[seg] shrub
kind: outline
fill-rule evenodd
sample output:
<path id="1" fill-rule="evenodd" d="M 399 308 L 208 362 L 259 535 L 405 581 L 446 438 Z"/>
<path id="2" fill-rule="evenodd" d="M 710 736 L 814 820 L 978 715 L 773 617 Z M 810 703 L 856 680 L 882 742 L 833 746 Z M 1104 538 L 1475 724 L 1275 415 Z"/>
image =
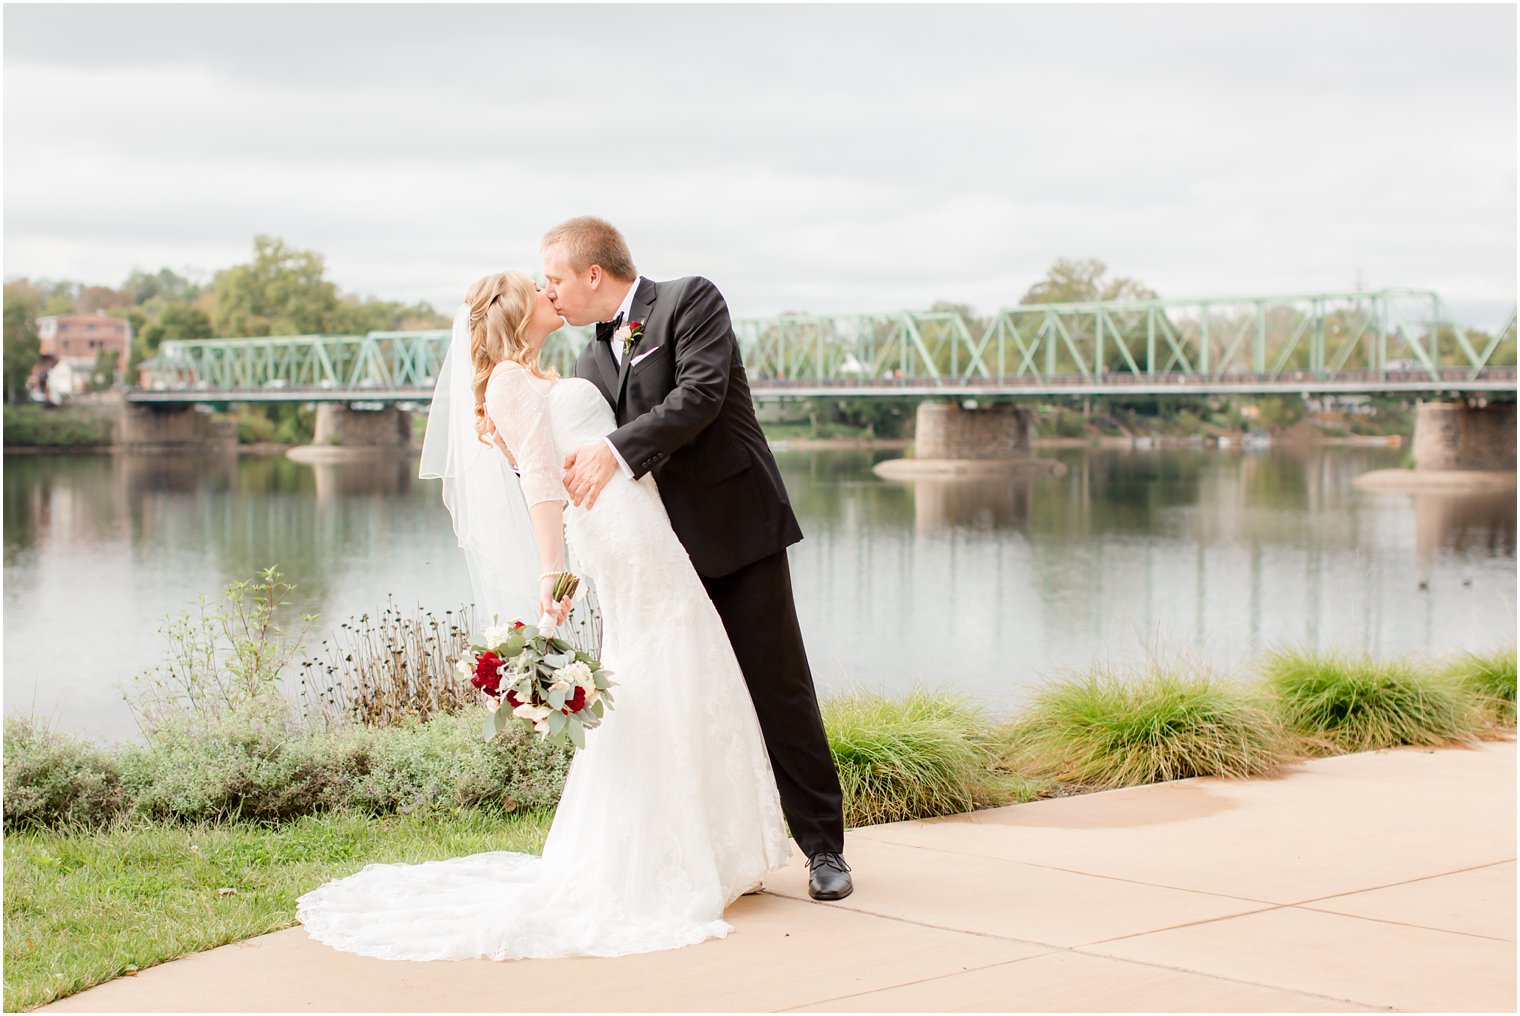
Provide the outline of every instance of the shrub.
<path id="1" fill-rule="evenodd" d="M 166 658 L 156 667 L 139 675 L 127 700 L 142 727 L 150 731 L 159 726 L 189 723 L 208 726 L 245 707 L 288 711 L 278 687 L 288 665 L 298 656 L 316 616 L 303 613 L 301 630 L 287 637 L 280 623 L 285 614 L 282 610 L 296 586 L 285 582 L 277 566 L 269 566 L 253 578 L 226 585 L 222 604 L 212 608 L 202 596 L 196 613 L 187 612 L 166 622 L 159 630 L 170 644 Z"/>
<path id="2" fill-rule="evenodd" d="M 288 708 L 268 697 L 227 709 L 225 715 L 208 723 L 187 721 L 165 722 L 154 728 L 145 744 L 128 746 L 123 752 L 121 765 L 133 815 L 154 820 L 195 821 L 227 818 L 282 819 L 313 812 L 333 803 L 322 794 L 329 777 L 314 763 L 317 746 L 291 726 Z"/>
<path id="3" fill-rule="evenodd" d="M 194 822 L 229 819 L 280 821 L 341 808 L 372 814 L 404 814 L 440 808 L 479 808 L 498 814 L 556 805 L 571 755 L 515 725 L 488 741 L 482 735 L 481 714 L 439 715 L 426 722 L 411 720 L 392 726 L 303 733 L 262 702 L 235 710 L 222 723 L 198 728 L 187 723 L 161 725 L 145 743 L 127 746 L 113 755 L 79 740 L 41 732 L 24 721 L 7 721 L 5 751 L 5 826 L 104 826 L 118 815 L 161 821 Z"/>
<path id="4" fill-rule="evenodd" d="M 95 826 L 105 824 L 123 811 L 126 805 L 119 764 L 111 755 L 92 744 L 54 732 L 28 719 L 8 718 L 4 722 L 4 825 L 7 830 L 20 827 Z"/>
<path id="5" fill-rule="evenodd" d="M 1028 787 L 1000 769 L 999 746 L 978 712 L 959 699 L 919 689 L 897 700 L 859 691 L 824 702 L 822 712 L 832 754 L 844 795 L 846 825 L 851 827 L 958 813 L 1032 796 Z"/>
<path id="6" fill-rule="evenodd" d="M 1269 710 L 1240 690 L 1217 681 L 1204 672 L 1154 668 L 1143 675 L 1128 677 L 1097 669 L 1076 678 L 1046 686 L 1008 733 L 1015 755 L 1032 775 L 1099 789 L 1121 787 L 1200 776 L 1242 777 L 1271 771 L 1284 757 L 1282 731 Z"/>
<path id="7" fill-rule="evenodd" d="M 1357 658 L 1284 651 L 1271 654 L 1263 668 L 1284 722 L 1306 741 L 1305 749 L 1317 753 L 1352 752 L 1409 744 L 1432 745 L 1469 739 L 1482 723 L 1471 694 L 1459 685 L 1420 671 L 1406 661 L 1379 662 L 1365 656 Z"/>
<path id="8" fill-rule="evenodd" d="M 1057 436 L 1063 438 L 1078 438 L 1088 436 L 1088 421 L 1078 414 L 1062 412 L 1057 418 L 1054 425 L 1054 429 Z"/>
<path id="9" fill-rule="evenodd" d="M 518 723 L 488 741 L 482 737 L 482 712 L 473 710 L 460 715 L 441 714 L 426 722 L 405 722 L 393 727 L 356 729 L 336 744 L 331 760 L 344 804 L 373 813 L 403 813 L 439 807 L 480 807 L 506 814 L 522 808 L 554 807 L 559 798 L 572 753 L 568 748 L 550 745 Z"/>
<path id="10" fill-rule="evenodd" d="M 314 437 L 315 427 L 315 411 L 296 405 L 287 405 L 274 412 L 273 440 L 279 443 L 296 445 L 310 443 Z"/>
<path id="11" fill-rule="evenodd" d="M 1497 726 L 1514 726 L 1516 722 L 1517 655 L 1515 647 L 1481 656 L 1469 653 L 1449 668 L 1447 676 L 1472 695 L 1493 724 Z"/>
<path id="12" fill-rule="evenodd" d="M 238 417 L 238 443 L 243 444 L 251 444 L 274 441 L 276 424 L 261 412 L 243 407 L 245 411 L 241 412 Z"/>
<path id="13" fill-rule="evenodd" d="M 570 756 L 515 726 L 488 742 L 482 737 L 480 716 L 472 713 L 459 716 L 440 715 L 427 722 L 414 720 L 379 728 L 360 727 L 288 741 L 234 734 L 179 741 L 161 739 L 142 755 L 142 770 L 156 777 L 134 785 L 136 810 L 149 816 L 194 820 L 235 815 L 255 819 L 280 819 L 342 806 L 378 815 L 444 807 L 482 807 L 505 814 L 522 807 L 554 807 L 561 791 Z"/>
<path id="14" fill-rule="evenodd" d="M 108 417 L 89 409 L 45 407 L 36 405 L 8 405 L 3 408 L 4 444 L 13 447 L 60 447 L 111 444 L 113 424 Z"/>

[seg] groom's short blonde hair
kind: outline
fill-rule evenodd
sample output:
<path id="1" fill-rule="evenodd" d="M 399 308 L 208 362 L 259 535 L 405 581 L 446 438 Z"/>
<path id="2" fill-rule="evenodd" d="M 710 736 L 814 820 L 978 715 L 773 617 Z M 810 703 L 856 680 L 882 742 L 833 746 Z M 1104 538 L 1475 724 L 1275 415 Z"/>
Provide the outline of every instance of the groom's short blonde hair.
<path id="1" fill-rule="evenodd" d="M 540 245 L 544 248 L 557 244 L 563 247 L 570 268 L 578 274 L 585 272 L 594 264 L 599 265 L 609 275 L 621 281 L 632 281 L 639 276 L 625 240 L 620 232 L 606 220 L 592 216 L 580 216 L 561 223 L 546 233 Z"/>

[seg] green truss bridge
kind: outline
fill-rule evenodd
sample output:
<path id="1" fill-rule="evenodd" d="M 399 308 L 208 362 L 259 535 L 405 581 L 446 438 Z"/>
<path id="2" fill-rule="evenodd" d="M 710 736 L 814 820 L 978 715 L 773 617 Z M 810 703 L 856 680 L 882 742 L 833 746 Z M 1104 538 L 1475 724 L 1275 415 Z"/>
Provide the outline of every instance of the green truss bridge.
<path id="1" fill-rule="evenodd" d="M 1492 336 L 1458 327 L 1436 292 L 1391 290 L 1210 299 L 1018 305 L 976 321 L 954 312 L 910 312 L 854 315 L 790 315 L 733 321 L 756 399 L 820 396 L 947 396 L 1404 393 L 1512 398 L 1516 390 L 1516 315 Z M 166 341 L 128 401 L 146 404 L 273 401 L 389 403 L 426 401 L 429 397 L 450 337 L 447 330 L 335 335 Z M 550 338 L 543 360 L 568 375 L 591 330 L 566 327 Z"/>

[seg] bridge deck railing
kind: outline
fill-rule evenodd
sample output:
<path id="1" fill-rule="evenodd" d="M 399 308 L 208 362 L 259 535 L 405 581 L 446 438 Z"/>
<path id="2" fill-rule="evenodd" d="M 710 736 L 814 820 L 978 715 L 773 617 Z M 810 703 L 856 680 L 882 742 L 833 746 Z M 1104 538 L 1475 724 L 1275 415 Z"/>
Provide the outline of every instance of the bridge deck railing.
<path id="1" fill-rule="evenodd" d="M 978 320 L 948 311 L 837 315 L 790 315 L 733 321 L 750 379 L 758 386 L 804 385 L 872 389 L 1030 385 L 1155 385 L 1180 376 L 1192 382 L 1397 381 L 1412 377 L 1433 382 L 1476 381 L 1494 367 L 1514 366 L 1516 328 L 1514 311 L 1500 331 L 1477 341 L 1455 323 L 1437 293 L 1420 289 L 1288 296 L 1017 305 Z M 164 342 L 147 389 L 234 391 L 297 389 L 319 393 L 372 391 L 377 394 L 431 390 L 448 346 L 448 330 L 373 332 L 363 336 L 310 335 Z M 567 326 L 549 338 L 543 362 L 568 375 L 592 331 Z"/>

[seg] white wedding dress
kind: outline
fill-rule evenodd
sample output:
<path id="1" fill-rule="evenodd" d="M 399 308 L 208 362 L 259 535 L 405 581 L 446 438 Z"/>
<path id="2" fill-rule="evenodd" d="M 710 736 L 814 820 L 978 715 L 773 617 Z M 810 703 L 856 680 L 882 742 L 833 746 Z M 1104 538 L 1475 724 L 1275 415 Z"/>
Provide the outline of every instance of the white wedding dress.
<path id="1" fill-rule="evenodd" d="M 603 616 L 602 660 L 615 674 L 615 706 L 574 759 L 541 857 L 497 851 L 421 864 L 373 864 L 300 897 L 296 914 L 311 936 L 337 949 L 379 958 L 419 960 L 623 955 L 681 947 L 730 932 L 722 911 L 790 856 L 777 790 L 747 688 L 718 615 L 672 529 L 651 475 L 634 481 L 615 473 L 591 511 L 566 504 L 565 534 L 583 570 L 593 577 Z M 527 503 L 564 497 L 560 465 L 569 450 L 598 441 L 615 427 L 612 411 L 594 384 L 582 379 L 542 380 L 513 364 L 500 364 L 487 385 L 486 409 L 518 461 Z"/>

